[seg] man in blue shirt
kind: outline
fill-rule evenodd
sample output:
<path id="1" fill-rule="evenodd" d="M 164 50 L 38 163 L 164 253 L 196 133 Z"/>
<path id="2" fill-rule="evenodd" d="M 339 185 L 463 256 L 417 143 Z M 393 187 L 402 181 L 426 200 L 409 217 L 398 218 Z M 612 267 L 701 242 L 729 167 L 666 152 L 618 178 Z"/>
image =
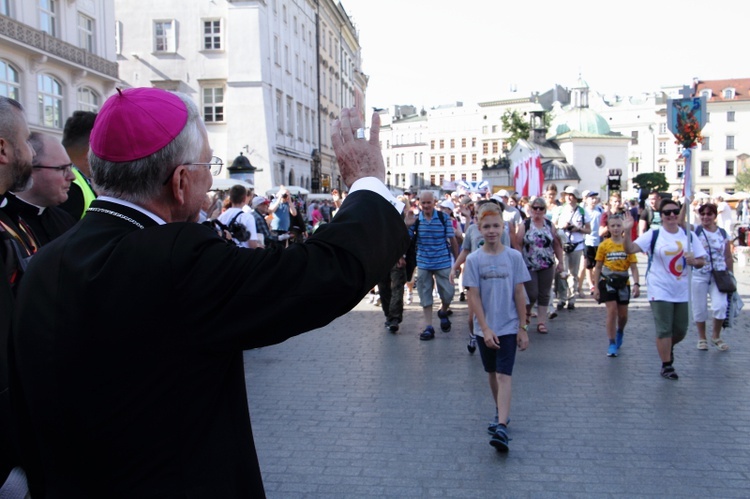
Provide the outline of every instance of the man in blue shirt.
<path id="1" fill-rule="evenodd" d="M 434 329 L 432 325 L 433 288 L 436 284 L 441 301 L 441 307 L 438 311 L 442 332 L 449 332 L 452 324 L 448 318 L 448 308 L 453 298 L 454 288 L 450 281 L 450 273 L 453 259 L 458 256 L 458 246 L 451 218 L 435 210 L 435 197 L 433 191 L 423 191 L 420 195 L 419 199 L 421 210 L 416 223 L 410 227 L 410 237 L 416 237 L 417 251 L 417 285 L 420 302 L 423 308 L 423 330 L 420 336 L 420 340 L 430 340 L 434 338 Z"/>
<path id="2" fill-rule="evenodd" d="M 271 225 L 272 230 L 278 233 L 285 233 L 289 231 L 291 217 L 296 216 L 297 211 L 289 191 L 285 187 L 281 186 L 278 191 L 276 197 L 269 207 L 268 212 L 274 215 Z"/>

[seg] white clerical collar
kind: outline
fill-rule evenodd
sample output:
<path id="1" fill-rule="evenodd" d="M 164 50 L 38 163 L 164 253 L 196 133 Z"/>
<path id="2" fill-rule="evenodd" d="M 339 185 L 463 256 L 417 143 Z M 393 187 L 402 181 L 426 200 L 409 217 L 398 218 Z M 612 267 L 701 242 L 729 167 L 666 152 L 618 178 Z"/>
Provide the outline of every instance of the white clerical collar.
<path id="1" fill-rule="evenodd" d="M 143 207 L 128 201 L 122 199 L 106 196 L 99 196 L 96 200 L 104 201 L 125 206 L 138 211 L 149 217 L 153 220 L 160 225 L 165 225 L 166 223 L 163 219 Z"/>

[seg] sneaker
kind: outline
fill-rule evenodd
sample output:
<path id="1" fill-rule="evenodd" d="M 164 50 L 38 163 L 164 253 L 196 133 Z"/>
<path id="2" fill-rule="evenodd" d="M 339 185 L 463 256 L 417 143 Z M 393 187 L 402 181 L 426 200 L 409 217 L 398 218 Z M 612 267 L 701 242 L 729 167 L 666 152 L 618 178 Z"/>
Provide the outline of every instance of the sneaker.
<path id="1" fill-rule="evenodd" d="M 570 310 L 575 310 L 575 305 L 573 303 L 570 303 L 567 305 L 567 309 Z"/>
<path id="2" fill-rule="evenodd" d="M 420 335 L 420 340 L 430 340 L 434 339 L 435 335 L 435 332 L 432 326 L 427 326 L 424 330 Z"/>
<path id="3" fill-rule="evenodd" d="M 502 425 L 498 425 L 489 443 L 491 446 L 495 447 L 498 452 L 506 452 L 510 449 L 508 445 L 509 439 L 507 433 L 507 429 Z"/>
<path id="4" fill-rule="evenodd" d="M 397 332 L 399 329 L 398 321 L 396 320 L 387 320 L 385 323 L 385 327 L 388 331 L 393 332 Z"/>
<path id="5" fill-rule="evenodd" d="M 466 300 L 466 296 L 464 291 L 461 291 L 459 297 L 459 301 L 461 302 L 465 302 Z"/>
<path id="6" fill-rule="evenodd" d="M 499 426 L 498 422 L 498 418 L 497 413 L 494 418 L 493 422 L 489 423 L 487 429 L 488 434 L 493 436 Z M 507 427 L 510 423 L 510 418 L 508 418 L 506 422 L 506 433 L 507 431 Z"/>
<path id="7" fill-rule="evenodd" d="M 663 367 L 661 370 L 661 376 L 667 379 L 672 380 L 678 380 L 679 378 L 673 366 L 666 366 L 668 367 Z"/>
<path id="8" fill-rule="evenodd" d="M 607 356 L 610 357 L 617 357 L 618 351 L 617 345 L 614 343 L 610 343 L 608 349 Z"/>
<path id="9" fill-rule="evenodd" d="M 616 332 L 616 341 L 617 349 L 620 350 L 618 349 L 622 346 L 624 335 L 624 331 L 618 329 Z"/>
<path id="10" fill-rule="evenodd" d="M 410 292 L 408 293 L 407 294 L 406 303 L 409 304 L 413 303 L 412 302 L 412 293 Z"/>
<path id="11" fill-rule="evenodd" d="M 558 311 L 560 311 L 564 309 L 565 308 L 565 304 L 561 302 L 562 303 L 558 303 L 557 308 Z"/>
<path id="12" fill-rule="evenodd" d="M 440 327 L 442 331 L 446 333 L 450 331 L 451 329 L 451 323 L 449 319 L 448 318 L 448 313 L 444 313 L 440 309 L 437 314 L 440 319 Z"/>
<path id="13" fill-rule="evenodd" d="M 477 347 L 477 342 L 476 337 L 474 334 L 470 334 L 469 337 L 469 342 L 467 346 L 467 349 L 470 354 L 472 354 L 476 351 Z"/>

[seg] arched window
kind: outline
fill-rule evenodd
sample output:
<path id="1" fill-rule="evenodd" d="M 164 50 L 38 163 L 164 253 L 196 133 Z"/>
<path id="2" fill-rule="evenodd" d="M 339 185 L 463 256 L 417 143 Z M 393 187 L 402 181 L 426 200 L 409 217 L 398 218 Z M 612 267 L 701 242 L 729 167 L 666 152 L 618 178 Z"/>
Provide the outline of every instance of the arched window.
<path id="1" fill-rule="evenodd" d="M 77 99 L 78 101 L 77 106 L 78 110 L 85 111 L 94 112 L 94 113 L 98 112 L 100 104 L 100 99 L 98 94 L 90 88 L 86 87 L 80 87 L 77 92 Z"/>
<path id="2" fill-rule="evenodd" d="M 15 67 L 8 62 L 0 59 L 0 95 L 17 100 L 20 100 L 20 87 L 19 72 L 15 68 Z"/>
<path id="3" fill-rule="evenodd" d="M 63 101 L 62 86 L 60 82 L 50 75 L 43 74 L 38 76 L 38 92 L 40 119 L 40 124 L 47 127 L 56 128 L 63 128 Z"/>

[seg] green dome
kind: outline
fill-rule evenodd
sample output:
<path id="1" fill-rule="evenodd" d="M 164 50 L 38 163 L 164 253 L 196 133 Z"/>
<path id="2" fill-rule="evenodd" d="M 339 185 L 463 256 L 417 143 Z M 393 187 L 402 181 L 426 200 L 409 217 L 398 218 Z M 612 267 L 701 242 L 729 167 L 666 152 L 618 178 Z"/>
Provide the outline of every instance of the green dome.
<path id="1" fill-rule="evenodd" d="M 561 115 L 552 121 L 551 128 L 554 132 L 558 136 L 568 132 L 580 132 L 589 135 L 606 135 L 610 134 L 611 130 L 605 118 L 589 108 L 575 108 L 565 112 Z"/>

